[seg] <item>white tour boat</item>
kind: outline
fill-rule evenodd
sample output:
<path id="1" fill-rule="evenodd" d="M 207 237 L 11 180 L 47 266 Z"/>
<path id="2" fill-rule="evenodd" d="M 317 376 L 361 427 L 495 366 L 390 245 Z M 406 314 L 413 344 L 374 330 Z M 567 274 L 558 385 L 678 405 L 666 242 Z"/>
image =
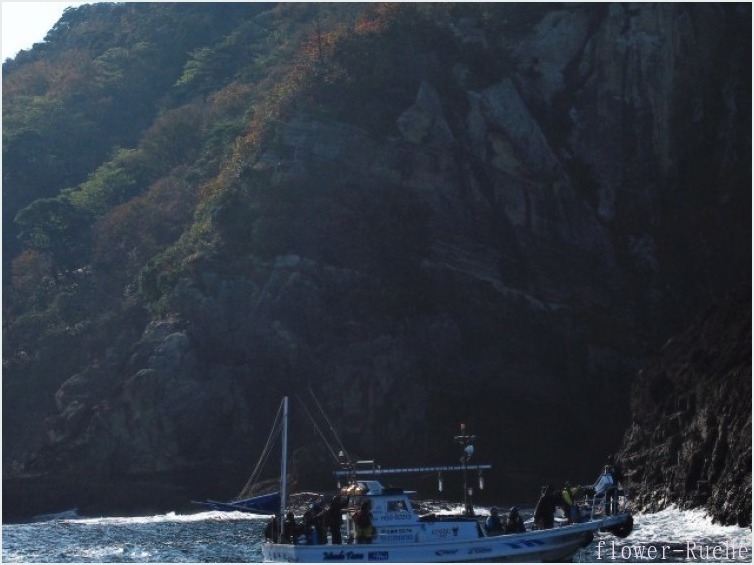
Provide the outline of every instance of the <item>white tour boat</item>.
<path id="1" fill-rule="evenodd" d="M 465 447 L 461 465 L 452 466 L 387 469 L 359 469 L 353 466 L 336 472 L 339 477 L 348 479 L 348 484 L 341 488 L 340 495 L 349 501 L 344 510 L 344 544 L 323 543 L 318 545 L 308 544 L 301 538 L 299 543 L 275 543 L 269 540 L 261 545 L 264 562 L 468 562 L 488 561 L 497 562 L 547 562 L 568 560 L 582 548 L 590 545 L 596 532 L 605 530 L 623 538 L 630 533 L 633 523 L 631 515 L 625 509 L 625 499 L 621 499 L 619 511 L 610 516 L 604 513 L 604 504 L 593 499 L 581 507 L 582 518 L 573 524 L 561 522 L 551 529 L 532 530 L 516 534 L 488 535 L 482 525 L 482 517 L 474 516 L 466 493 L 470 492 L 464 483 L 466 513 L 454 516 L 420 515 L 416 512 L 409 495 L 414 493 L 382 485 L 374 476 L 400 473 L 423 472 L 463 471 L 465 480 L 467 471 L 487 469 L 490 465 L 468 465 L 468 459 L 473 451 L 472 436 L 460 435 L 455 439 Z M 357 536 L 353 515 L 365 500 L 371 505 L 373 535 L 371 543 L 353 543 Z M 286 477 L 286 436 L 287 399 L 283 400 L 283 458 L 281 478 Z M 285 480 L 281 480 L 282 502 L 277 524 L 282 524 L 286 513 Z"/>

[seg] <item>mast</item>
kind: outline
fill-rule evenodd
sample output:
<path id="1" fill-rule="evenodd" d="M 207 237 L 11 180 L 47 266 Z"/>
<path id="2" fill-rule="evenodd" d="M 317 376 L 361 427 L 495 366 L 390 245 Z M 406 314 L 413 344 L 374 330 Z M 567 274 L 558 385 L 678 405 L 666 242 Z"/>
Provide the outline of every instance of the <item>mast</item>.
<path id="1" fill-rule="evenodd" d="M 286 395 L 283 399 L 282 441 L 281 472 L 280 494 L 281 500 L 278 540 L 282 540 L 282 530 L 284 521 L 287 502 L 287 450 L 288 436 L 288 398 Z"/>
<path id="2" fill-rule="evenodd" d="M 280 529 L 281 535 L 283 530 L 283 520 L 285 520 L 285 515 L 286 499 L 288 495 L 288 411 L 288 398 L 286 395 L 283 399 L 283 449 L 282 460 L 280 466 Z"/>

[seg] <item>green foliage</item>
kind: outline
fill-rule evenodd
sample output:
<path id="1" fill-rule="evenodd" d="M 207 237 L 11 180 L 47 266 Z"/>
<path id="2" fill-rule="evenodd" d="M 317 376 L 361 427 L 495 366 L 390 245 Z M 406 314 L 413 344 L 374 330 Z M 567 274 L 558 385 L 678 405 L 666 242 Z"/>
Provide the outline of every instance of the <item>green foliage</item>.
<path id="1" fill-rule="evenodd" d="M 127 69 L 130 57 L 130 51 L 123 47 L 116 47 L 107 50 L 101 55 L 93 60 L 92 64 L 95 71 L 95 85 L 101 89 L 109 89 L 114 91 L 120 88 L 122 88 L 127 77 Z"/>
<path id="2" fill-rule="evenodd" d="M 97 169 L 88 180 L 75 189 L 68 189 L 65 193 L 69 201 L 78 208 L 89 213 L 92 218 L 100 216 L 116 205 L 121 203 L 136 194 L 140 171 L 139 153 L 135 150 L 123 150 L 116 151 L 114 158 Z"/>
<path id="3" fill-rule="evenodd" d="M 221 79 L 227 79 L 231 73 L 233 60 L 229 54 L 206 47 L 195 49 L 186 64 L 182 75 L 175 85 L 179 90 L 198 92 L 208 92 L 216 88 Z"/>
<path id="4" fill-rule="evenodd" d="M 53 302 L 52 307 L 58 318 L 67 325 L 72 326 L 81 323 L 82 319 L 86 318 L 89 309 L 87 305 L 91 303 L 91 297 L 84 293 L 67 291 L 58 294 Z"/>
<path id="5" fill-rule="evenodd" d="M 71 156 L 71 148 L 81 147 L 81 140 L 88 140 L 91 123 L 87 116 L 68 111 L 63 101 L 59 99 L 40 96 L 18 98 L 14 104 L 3 104 L 3 210 L 4 230 L 10 229 L 15 215 L 35 199 L 56 196 L 62 184 L 81 176 L 83 168 L 92 164 L 84 154 L 75 159 Z"/>
<path id="6" fill-rule="evenodd" d="M 64 197 L 37 200 L 19 212 L 15 220 L 20 229 L 19 236 L 26 246 L 30 249 L 48 254 L 54 258 L 60 267 L 71 268 L 82 265 L 88 257 L 89 238 L 88 233 L 90 217 Z"/>

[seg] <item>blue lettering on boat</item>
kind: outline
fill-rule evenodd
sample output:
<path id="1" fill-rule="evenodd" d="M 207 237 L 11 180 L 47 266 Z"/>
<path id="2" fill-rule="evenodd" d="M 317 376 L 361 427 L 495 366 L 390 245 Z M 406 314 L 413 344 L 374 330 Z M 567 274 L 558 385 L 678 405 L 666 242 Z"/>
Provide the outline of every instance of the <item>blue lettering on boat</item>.
<path id="1" fill-rule="evenodd" d="M 541 540 L 520 540 L 517 542 L 505 542 L 507 546 L 513 549 L 522 549 L 523 546 L 528 547 L 533 547 L 543 545 L 545 545 L 545 542 Z"/>
<path id="2" fill-rule="evenodd" d="M 545 545 L 545 542 L 542 540 L 522 540 L 522 543 L 529 547 L 532 547 L 540 545 Z"/>
<path id="3" fill-rule="evenodd" d="M 387 561 L 389 557 L 389 551 L 368 551 L 368 560 L 373 561 Z"/>

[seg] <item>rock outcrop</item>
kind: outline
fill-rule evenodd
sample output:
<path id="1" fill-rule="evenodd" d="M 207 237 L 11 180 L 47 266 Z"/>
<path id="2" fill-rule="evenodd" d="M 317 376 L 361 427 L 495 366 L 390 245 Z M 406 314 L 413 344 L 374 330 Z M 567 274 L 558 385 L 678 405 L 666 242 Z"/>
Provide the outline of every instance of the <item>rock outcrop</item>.
<path id="1" fill-rule="evenodd" d="M 692 326 L 666 343 L 656 359 L 640 372 L 633 386 L 632 399 L 632 422 L 616 461 L 621 465 L 638 509 L 653 511 L 675 504 L 683 508 L 703 507 L 717 522 L 751 527 L 752 515 L 751 502 L 752 454 L 751 294 L 749 290 L 709 310 Z"/>

